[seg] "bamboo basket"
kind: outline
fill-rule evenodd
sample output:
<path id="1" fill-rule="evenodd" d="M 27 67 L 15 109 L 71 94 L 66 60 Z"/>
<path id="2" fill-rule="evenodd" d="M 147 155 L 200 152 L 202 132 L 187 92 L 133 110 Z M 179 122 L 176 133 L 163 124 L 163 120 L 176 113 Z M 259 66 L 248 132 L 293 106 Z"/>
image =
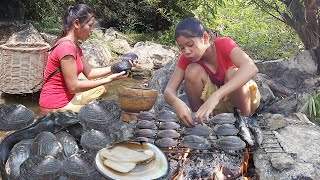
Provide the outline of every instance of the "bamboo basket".
<path id="1" fill-rule="evenodd" d="M 47 62 L 48 54 L 47 50 L 50 48 L 50 45 L 46 43 L 32 43 L 20 42 L 18 43 L 9 43 L 0 45 L 0 91 L 11 94 L 16 94 L 33 93 L 39 91 L 41 88 L 41 83 L 43 79 L 43 72 Z"/>

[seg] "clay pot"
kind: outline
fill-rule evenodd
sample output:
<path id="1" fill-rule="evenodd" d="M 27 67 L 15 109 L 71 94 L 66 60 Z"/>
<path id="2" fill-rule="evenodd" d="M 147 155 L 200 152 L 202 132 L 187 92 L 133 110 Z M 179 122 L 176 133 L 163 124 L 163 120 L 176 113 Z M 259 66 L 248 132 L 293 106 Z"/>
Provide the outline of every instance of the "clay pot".
<path id="1" fill-rule="evenodd" d="M 118 100 L 120 105 L 124 111 L 137 113 L 141 111 L 149 111 L 153 106 L 157 98 L 158 92 L 157 90 L 153 89 L 134 87 L 128 87 L 120 86 L 118 89 Z"/>

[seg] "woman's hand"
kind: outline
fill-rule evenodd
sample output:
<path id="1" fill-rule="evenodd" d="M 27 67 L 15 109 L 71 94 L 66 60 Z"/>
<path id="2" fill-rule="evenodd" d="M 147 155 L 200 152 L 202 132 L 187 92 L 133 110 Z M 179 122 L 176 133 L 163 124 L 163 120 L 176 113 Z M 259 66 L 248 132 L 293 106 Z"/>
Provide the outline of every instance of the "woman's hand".
<path id="1" fill-rule="evenodd" d="M 195 126 L 193 120 L 192 121 L 191 111 L 187 105 L 182 101 L 180 101 L 174 106 L 176 111 L 177 116 L 183 124 L 187 126 L 188 127 L 193 127 Z"/>
<path id="2" fill-rule="evenodd" d="M 107 77 L 110 81 L 110 82 L 116 80 L 118 80 L 123 78 L 128 77 L 128 73 L 125 72 L 127 71 L 121 71 L 123 72 L 117 73 L 112 74 Z"/>
<path id="3" fill-rule="evenodd" d="M 209 121 L 209 115 L 213 114 L 212 113 L 212 112 L 219 102 L 220 99 L 214 92 L 204 103 L 198 110 L 195 115 L 196 119 L 196 120 L 199 124 L 203 124 L 202 120 L 204 116 L 205 117 L 207 124 Z"/>
<path id="4" fill-rule="evenodd" d="M 129 60 L 129 64 L 130 63 L 132 67 L 131 70 L 135 70 L 137 66 L 138 61 L 136 60 Z"/>

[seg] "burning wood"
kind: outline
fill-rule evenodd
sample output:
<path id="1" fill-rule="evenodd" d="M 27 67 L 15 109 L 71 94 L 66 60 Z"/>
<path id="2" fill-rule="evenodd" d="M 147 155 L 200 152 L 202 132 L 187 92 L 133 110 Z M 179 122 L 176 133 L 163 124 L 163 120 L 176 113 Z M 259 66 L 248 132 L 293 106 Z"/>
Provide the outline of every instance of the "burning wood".
<path id="1" fill-rule="evenodd" d="M 243 165 L 243 157 L 239 154 L 212 153 L 208 151 L 202 150 L 195 150 L 189 149 L 189 152 L 185 152 L 182 156 L 177 168 L 176 174 L 171 176 L 173 180 L 196 179 L 220 180 L 229 180 L 242 178 L 240 171 L 244 171 L 239 168 Z"/>
<path id="2" fill-rule="evenodd" d="M 244 154 L 243 155 L 243 163 L 240 168 L 239 173 L 241 173 L 243 177 L 248 177 L 248 173 L 249 161 L 250 154 L 249 153 L 249 149 L 246 149 Z"/>
<path id="3" fill-rule="evenodd" d="M 173 180 L 182 180 L 184 176 L 184 174 L 183 167 L 186 161 L 187 157 L 189 154 L 189 153 L 191 150 L 189 147 L 184 154 L 182 158 L 182 165 L 178 168 L 180 169 L 178 173 L 174 178 L 173 176 Z"/>
<path id="4" fill-rule="evenodd" d="M 233 174 L 224 166 L 220 166 L 220 168 L 219 168 L 215 171 L 213 173 L 212 179 L 215 180 L 229 180 L 238 178 L 240 176 L 234 176 L 234 174 Z"/>

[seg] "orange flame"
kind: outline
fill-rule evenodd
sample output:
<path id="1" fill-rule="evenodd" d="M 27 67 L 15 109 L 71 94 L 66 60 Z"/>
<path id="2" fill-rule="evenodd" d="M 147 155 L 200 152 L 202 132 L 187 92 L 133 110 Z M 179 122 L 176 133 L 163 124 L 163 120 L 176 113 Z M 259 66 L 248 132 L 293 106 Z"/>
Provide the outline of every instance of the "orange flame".
<path id="1" fill-rule="evenodd" d="M 213 172 L 211 179 L 225 179 L 225 176 L 223 172 L 223 165 L 221 165 L 218 169 Z"/>
<path id="2" fill-rule="evenodd" d="M 180 170 L 178 174 L 174 177 L 173 176 L 172 180 L 183 180 L 184 174 L 183 168 L 182 170 Z"/>
<path id="3" fill-rule="evenodd" d="M 172 180 L 183 180 L 184 178 L 184 171 L 183 166 L 184 168 L 185 160 L 186 160 L 188 156 L 190 151 L 191 151 L 191 148 L 187 148 L 184 154 L 183 155 L 182 157 L 181 155 L 182 165 L 181 164 L 180 169 L 177 175 L 172 178 Z"/>
<path id="4" fill-rule="evenodd" d="M 249 164 L 250 153 L 249 155 L 250 150 L 248 149 L 246 149 L 244 154 L 243 157 L 243 163 L 240 168 L 239 170 L 239 174 L 240 172 L 242 176 L 245 180 L 249 180 L 248 175 L 248 170 L 247 172 Z"/>
<path id="5" fill-rule="evenodd" d="M 227 179 L 234 178 L 234 176 L 227 167 L 226 167 L 222 165 L 219 166 L 219 167 L 214 170 L 211 177 L 210 178 L 210 179 L 215 180 L 223 180 Z"/>
<path id="6" fill-rule="evenodd" d="M 184 161 L 186 159 L 189 154 L 189 152 L 192 150 L 189 148 L 187 148 L 184 154 L 183 159 Z"/>

